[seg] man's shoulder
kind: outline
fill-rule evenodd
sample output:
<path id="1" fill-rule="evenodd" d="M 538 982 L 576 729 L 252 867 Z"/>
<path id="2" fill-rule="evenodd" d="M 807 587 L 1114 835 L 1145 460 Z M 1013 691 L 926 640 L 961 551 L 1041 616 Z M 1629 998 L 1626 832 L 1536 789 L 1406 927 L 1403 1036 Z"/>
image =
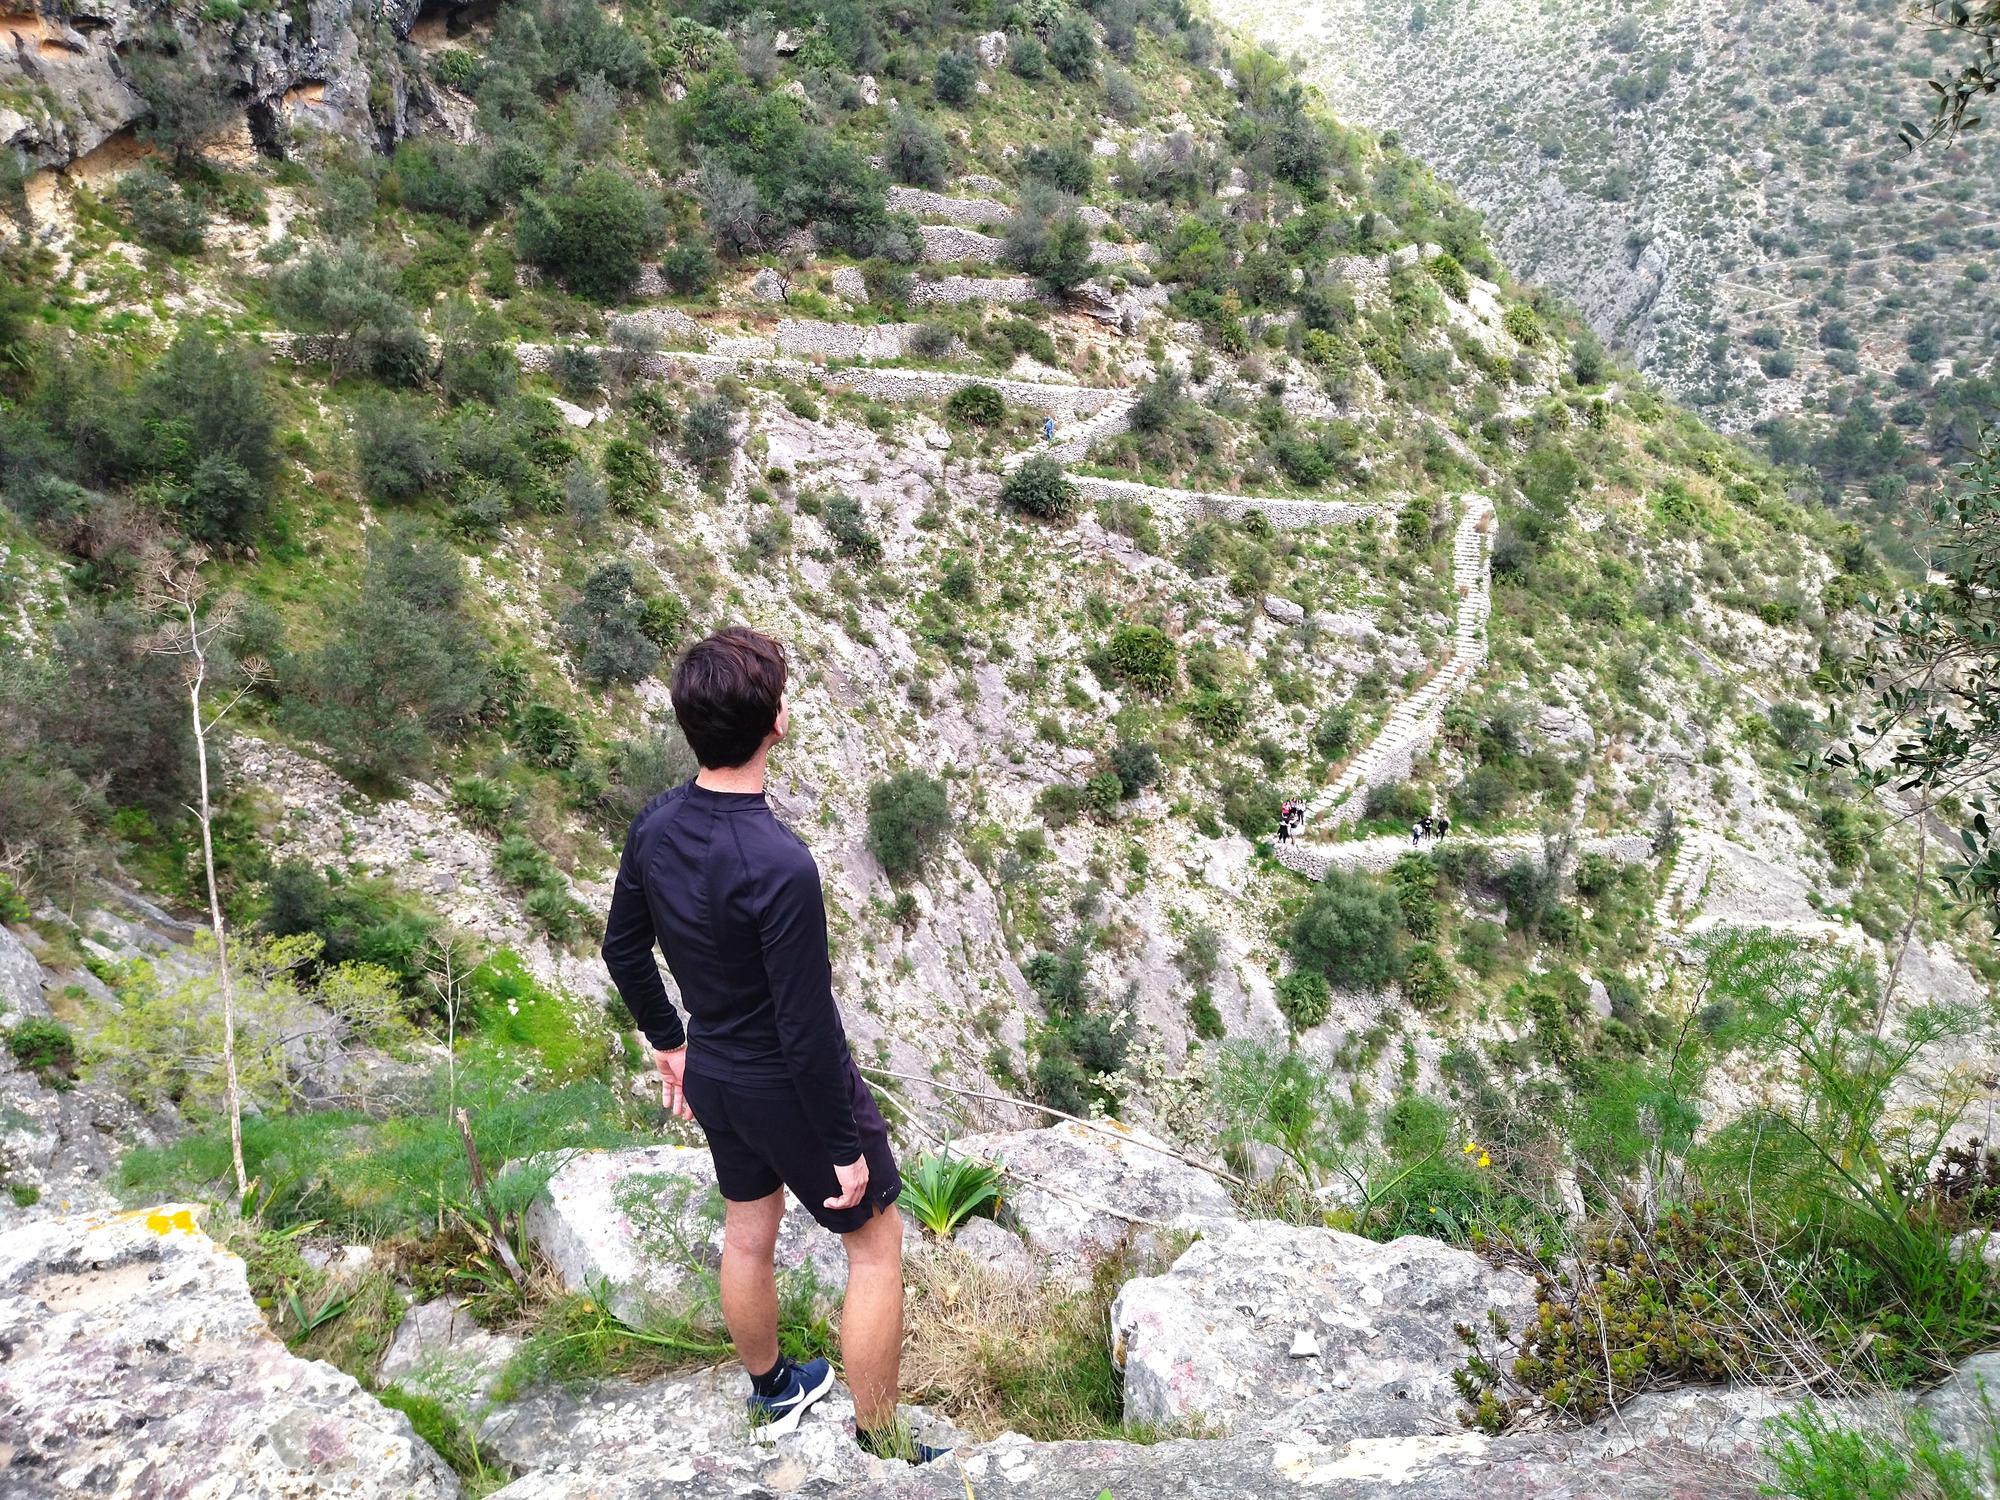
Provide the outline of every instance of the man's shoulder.
<path id="1" fill-rule="evenodd" d="M 817 871 L 817 866 L 809 848 L 800 836 L 772 810 L 766 807 L 762 816 L 756 818 L 753 825 L 759 832 L 764 848 L 762 852 L 774 864 L 784 868 Z"/>
<path id="2" fill-rule="evenodd" d="M 644 805 L 630 825 L 629 836 L 638 836 L 649 827 L 657 825 L 663 817 L 669 815 L 673 807 L 686 799 L 688 784 L 684 783 L 669 788 L 657 794 Z"/>

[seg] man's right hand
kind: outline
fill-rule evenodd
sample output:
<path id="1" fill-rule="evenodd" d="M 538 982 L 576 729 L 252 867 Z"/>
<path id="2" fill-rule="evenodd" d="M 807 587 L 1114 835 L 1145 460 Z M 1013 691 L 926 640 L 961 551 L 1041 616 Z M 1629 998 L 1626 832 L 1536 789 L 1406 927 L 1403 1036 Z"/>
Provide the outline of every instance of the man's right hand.
<path id="1" fill-rule="evenodd" d="M 869 1172 L 867 1160 L 864 1155 L 846 1166 L 836 1165 L 835 1171 L 840 1189 L 839 1195 L 826 1199 L 823 1207 L 832 1210 L 851 1209 L 863 1200 L 869 1184 Z"/>

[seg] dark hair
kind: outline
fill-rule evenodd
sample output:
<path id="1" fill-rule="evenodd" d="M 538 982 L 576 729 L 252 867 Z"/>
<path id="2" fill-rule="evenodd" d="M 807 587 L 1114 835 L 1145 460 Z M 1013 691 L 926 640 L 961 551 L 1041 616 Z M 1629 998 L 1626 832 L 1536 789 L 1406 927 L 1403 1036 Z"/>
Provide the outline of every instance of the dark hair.
<path id="1" fill-rule="evenodd" d="M 745 627 L 729 627 L 691 646 L 676 666 L 671 685 L 671 699 L 677 721 L 702 767 L 717 769 L 730 768 L 748 763 L 774 726 L 789 673 L 783 648 L 777 641 Z"/>

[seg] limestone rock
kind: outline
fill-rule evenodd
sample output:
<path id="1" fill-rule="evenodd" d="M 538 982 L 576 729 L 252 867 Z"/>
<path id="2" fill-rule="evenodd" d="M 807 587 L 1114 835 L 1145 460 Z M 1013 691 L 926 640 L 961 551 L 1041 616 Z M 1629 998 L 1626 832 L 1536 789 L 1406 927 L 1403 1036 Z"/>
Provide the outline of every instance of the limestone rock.
<path id="1" fill-rule="evenodd" d="M 880 96 L 879 87 L 875 78 L 868 74 L 863 74 L 857 80 L 857 89 L 864 106 L 875 107 L 879 102 Z"/>
<path id="2" fill-rule="evenodd" d="M 574 428 L 581 429 L 589 427 L 596 419 L 596 413 L 566 401 L 558 397 L 550 397 L 551 403 L 565 424 Z"/>
<path id="3" fill-rule="evenodd" d="M 950 1245 L 986 1269 L 1029 1277 L 1034 1271 L 1034 1259 L 1021 1236 L 989 1218 L 975 1217 L 962 1224 L 952 1238 Z"/>
<path id="4" fill-rule="evenodd" d="M 405 1314 L 376 1372 L 382 1384 L 392 1384 L 464 1410 L 482 1408 L 520 1344 L 518 1339 L 484 1330 L 456 1299 L 440 1298 L 412 1306 Z"/>
<path id="5" fill-rule="evenodd" d="M 975 50 L 980 65 L 985 68 L 996 68 L 1005 61 L 1008 51 L 1008 39 L 1005 32 L 996 30 L 982 35 L 975 41 Z"/>
<path id="6" fill-rule="evenodd" d="M 1254 1421 L 1287 1402 L 1328 1390 L 1352 1398 L 1390 1398 L 1447 1418 L 1458 1398 L 1450 1375 L 1463 1361 L 1453 1325 L 1483 1326 L 1491 1309 L 1520 1326 L 1535 1304 L 1527 1278 L 1435 1241 L 1415 1235 L 1384 1244 L 1334 1230 L 1237 1220 L 1207 1231 L 1164 1275 L 1127 1282 L 1112 1308 L 1114 1349 L 1124 1369 L 1126 1416 L 1133 1421 L 1168 1423 L 1196 1416 L 1232 1429 Z M 1300 1328 L 1314 1332 L 1321 1352 L 1318 1361 L 1293 1361 L 1287 1351 Z"/>
<path id="7" fill-rule="evenodd" d="M 864 274 L 858 267 L 844 266 L 838 268 L 832 273 L 831 286 L 834 294 L 847 302 L 860 305 L 870 301 Z"/>
<path id="8" fill-rule="evenodd" d="M 759 270 L 747 285 L 746 293 L 752 300 L 769 303 L 785 301 L 787 289 L 784 279 L 772 268 L 766 267 Z"/>
<path id="9" fill-rule="evenodd" d="M 110 1207 L 110 1195 L 103 1185 L 111 1174 L 119 1134 L 138 1136 L 136 1113 L 125 1100 L 96 1085 L 53 1088 L 10 1054 L 0 1050 L 0 1179 L 20 1193 L 0 1195 L 0 1226 L 64 1214 Z"/>
<path id="10" fill-rule="evenodd" d="M 380 1500 L 445 1500 L 460 1493 L 456 1478 L 415 1434 L 404 1416 L 383 1406 L 332 1365 L 296 1358 L 270 1333 L 249 1291 L 243 1264 L 196 1227 L 191 1208 L 170 1207 L 124 1214 L 47 1219 L 0 1236 L 0 1396 L 0 1490 L 17 1497 L 223 1495 Z"/>
<path id="11" fill-rule="evenodd" d="M 705 1148 L 664 1145 L 612 1152 L 582 1152 L 568 1158 L 551 1177 L 544 1195 L 529 1209 L 527 1230 L 572 1291 L 584 1292 L 603 1286 L 612 1314 L 629 1323 L 644 1323 L 650 1306 L 671 1305 L 687 1286 L 696 1266 L 720 1265 L 722 1223 L 711 1158 Z M 778 1265 L 796 1270 L 810 1265 L 823 1287 L 845 1286 L 846 1257 L 836 1236 L 822 1229 L 790 1198 L 777 1249 Z"/>
<path id="12" fill-rule="evenodd" d="M 49 1013 L 44 987 L 46 977 L 41 966 L 22 939 L 4 925 L 0 925 L 0 1021 L 11 1025 L 29 1017 L 46 1017 Z"/>
<path id="13" fill-rule="evenodd" d="M 1162 1224 L 1197 1226 L 1232 1218 L 1236 1210 L 1225 1186 L 1216 1177 L 1142 1144 L 1155 1138 L 1115 1122 L 1103 1122 L 1097 1129 L 1066 1121 L 1051 1128 L 962 1138 L 955 1147 L 963 1153 L 1006 1162 L 1000 1220 L 1018 1230 L 1033 1252 L 1060 1263 L 1073 1263 L 1111 1248 L 1131 1227 L 1106 1208 Z"/>
<path id="14" fill-rule="evenodd" d="M 750 1385 L 734 1363 L 716 1369 L 636 1384 L 614 1380 L 571 1391 L 545 1388 L 491 1414 L 480 1427 L 481 1447 L 502 1461 L 529 1471 L 495 1496 L 495 1500 L 580 1500 L 584 1497 L 716 1497 L 797 1493 L 867 1496 L 905 1463 L 872 1458 L 852 1440 L 853 1402 L 840 1384 L 807 1414 L 795 1432 L 767 1442 L 753 1439 L 742 1404 Z M 962 1435 L 921 1409 L 907 1410 L 913 1431 L 936 1446 L 955 1446 Z"/>
<path id="15" fill-rule="evenodd" d="M 1263 601 L 1263 610 L 1266 616 L 1283 625 L 1298 625 L 1304 622 L 1306 615 L 1303 606 L 1294 601 L 1273 595 L 1266 595 Z"/>

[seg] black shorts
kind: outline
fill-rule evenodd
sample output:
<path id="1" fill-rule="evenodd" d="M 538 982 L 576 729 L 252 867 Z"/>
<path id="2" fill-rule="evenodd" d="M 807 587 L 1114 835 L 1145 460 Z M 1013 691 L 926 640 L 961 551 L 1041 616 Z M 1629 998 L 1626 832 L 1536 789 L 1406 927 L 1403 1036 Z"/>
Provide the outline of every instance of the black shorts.
<path id="1" fill-rule="evenodd" d="M 829 1210 L 822 1205 L 840 1192 L 831 1154 L 816 1135 L 789 1081 L 764 1085 L 725 1081 L 702 1076 L 691 1062 L 684 1077 L 684 1094 L 707 1138 L 722 1198 L 743 1203 L 762 1199 L 784 1186 L 822 1227 L 843 1234 L 865 1227 L 878 1209 L 895 1205 L 903 1187 L 885 1122 L 873 1096 L 850 1058 L 848 1068 L 853 1094 L 854 1117 L 870 1176 L 865 1198 L 851 1209 Z"/>

